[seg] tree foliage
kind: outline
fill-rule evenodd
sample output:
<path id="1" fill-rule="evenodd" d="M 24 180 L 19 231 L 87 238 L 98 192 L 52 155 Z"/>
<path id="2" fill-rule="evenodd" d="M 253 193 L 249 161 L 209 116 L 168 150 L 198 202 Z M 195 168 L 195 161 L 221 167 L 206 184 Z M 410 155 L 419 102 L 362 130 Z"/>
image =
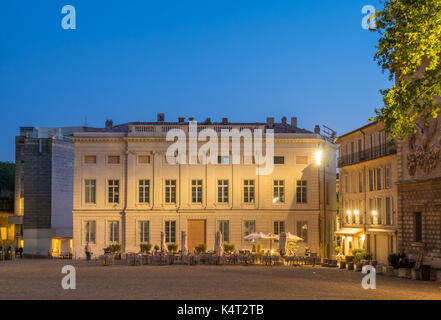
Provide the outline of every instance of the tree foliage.
<path id="1" fill-rule="evenodd" d="M 14 190 L 15 178 L 15 164 L 7 162 L 0 162 L 0 189 Z"/>
<path id="2" fill-rule="evenodd" d="M 430 118 L 437 118 L 440 109 L 435 102 L 435 96 L 441 97 L 441 63 L 440 59 L 441 47 L 441 0 L 384 0 L 384 9 L 376 14 L 377 31 L 380 35 L 375 59 L 384 72 L 388 72 L 391 80 L 395 79 L 395 86 L 389 89 L 381 90 L 383 96 L 384 106 L 376 111 L 375 119 L 384 122 L 386 131 L 391 132 L 391 138 L 397 137 L 404 139 L 407 134 L 415 132 L 415 122 L 419 120 L 426 121 Z"/>

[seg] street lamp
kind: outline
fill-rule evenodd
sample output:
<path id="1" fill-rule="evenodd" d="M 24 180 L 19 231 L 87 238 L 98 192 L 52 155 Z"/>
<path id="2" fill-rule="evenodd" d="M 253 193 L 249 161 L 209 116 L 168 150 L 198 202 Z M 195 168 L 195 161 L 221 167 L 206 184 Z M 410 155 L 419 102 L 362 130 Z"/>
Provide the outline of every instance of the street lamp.
<path id="1" fill-rule="evenodd" d="M 326 240 L 325 238 L 326 236 L 325 232 L 326 228 L 326 204 L 323 205 L 324 209 L 323 212 L 324 226 L 322 226 L 321 200 L 321 189 L 320 172 L 320 168 L 322 164 L 323 153 L 319 144 L 319 150 L 318 148 L 315 152 L 315 164 L 317 165 L 318 175 L 318 197 L 319 201 L 318 205 L 319 209 L 319 215 L 318 219 L 319 225 L 319 242 L 322 246 L 323 250 L 320 254 L 323 256 L 327 256 L 327 254 L 325 254 L 326 250 L 325 246 Z M 323 178 L 325 182 L 325 170 L 323 165 Z M 325 192 L 326 192 L 325 187 L 323 182 L 324 195 L 324 199 L 326 199 Z"/>

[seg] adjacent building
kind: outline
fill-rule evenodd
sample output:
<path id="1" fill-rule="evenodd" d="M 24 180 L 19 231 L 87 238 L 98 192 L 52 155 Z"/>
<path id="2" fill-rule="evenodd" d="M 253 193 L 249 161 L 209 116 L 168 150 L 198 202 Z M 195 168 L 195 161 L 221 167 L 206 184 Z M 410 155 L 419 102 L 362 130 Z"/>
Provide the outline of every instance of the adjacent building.
<path id="1" fill-rule="evenodd" d="M 380 263 L 387 263 L 389 254 L 397 252 L 397 230 L 399 218 L 397 177 L 399 164 L 396 147 L 388 145 L 388 134 L 383 131 L 383 123 L 373 122 L 367 125 L 342 135 L 335 141 L 339 146 L 339 157 L 338 161 L 339 173 L 339 204 L 340 226 L 336 234 L 344 255 L 352 255 L 353 248 L 365 248 Z"/>
<path id="2" fill-rule="evenodd" d="M 210 128 L 219 134 L 222 129 L 254 130 L 260 129 L 264 132 L 274 128 L 274 169 L 270 175 L 256 175 L 257 164 L 253 160 L 249 163 L 232 164 L 232 156 L 239 154 L 243 160 L 243 143 L 239 149 L 230 149 L 228 155 L 219 156 L 217 164 L 202 164 L 196 159 L 193 164 L 170 164 L 166 159 L 166 151 L 172 142 L 166 140 L 166 133 L 172 129 L 182 129 L 188 136 L 189 124 L 183 117 L 174 122 L 165 122 L 164 115 L 159 113 L 157 122 L 136 122 L 113 126 L 111 121 L 106 122 L 106 129 L 75 133 L 71 139 L 74 143 L 73 218 L 73 248 L 75 257 L 83 257 L 85 244 L 89 243 L 94 254 L 102 254 L 102 249 L 114 243 L 121 244 L 124 252 L 138 252 L 140 244 L 147 243 L 160 246 L 162 231 L 165 236 L 165 242 L 181 244 L 181 230 L 187 233 L 187 246 L 191 252 L 199 244 L 206 243 L 209 250 L 214 250 L 215 232 L 222 232 L 224 242 L 235 244 L 237 249 L 250 249 L 252 244 L 244 240 L 244 236 L 253 232 L 275 233 L 290 232 L 304 238 L 301 251 L 307 247 L 323 256 L 333 253 L 336 210 L 335 183 L 336 175 L 336 145 L 320 134 L 318 125 L 313 132 L 297 128 L 297 118 L 292 118 L 289 124 L 284 116 L 279 124 L 272 117 L 261 123 L 231 123 L 225 118 L 220 122 L 212 122 L 208 119 L 198 125 L 198 131 Z M 271 246 L 269 242 L 261 242 L 266 250 Z M 198 141 L 198 149 L 203 143 Z"/>
<path id="3" fill-rule="evenodd" d="M 417 121 L 415 133 L 408 136 L 406 141 L 398 143 L 398 199 L 398 224 L 399 228 L 398 237 L 398 245 L 400 250 L 413 255 L 416 260 L 422 256 L 422 263 L 430 265 L 437 268 L 441 268 L 441 143 L 441 122 L 439 118 L 429 120 L 425 125 L 423 121 Z"/>
<path id="4" fill-rule="evenodd" d="M 51 254 L 55 256 L 63 254 L 67 254 L 71 251 L 73 194 L 73 161 L 74 157 L 73 144 L 69 139 L 73 132 L 84 131 L 85 127 L 48 128 L 34 127 L 21 127 L 19 136 L 15 138 L 16 146 L 15 199 L 15 215 L 9 219 L 15 226 L 16 231 L 15 240 L 24 250 L 25 256 L 45 257 Z"/>

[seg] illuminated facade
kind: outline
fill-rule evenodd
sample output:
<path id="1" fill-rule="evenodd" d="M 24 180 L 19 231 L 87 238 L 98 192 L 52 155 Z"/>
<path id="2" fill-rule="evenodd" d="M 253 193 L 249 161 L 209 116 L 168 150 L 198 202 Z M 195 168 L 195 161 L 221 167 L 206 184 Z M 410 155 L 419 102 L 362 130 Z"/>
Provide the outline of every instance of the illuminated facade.
<path id="1" fill-rule="evenodd" d="M 74 256 L 83 258 L 86 242 L 91 246 L 94 255 L 102 254 L 102 249 L 113 243 L 121 243 L 124 252 L 139 252 L 140 243 L 149 243 L 160 246 L 161 231 L 165 234 L 166 243 L 176 243 L 180 245 L 182 231 L 186 231 L 189 250 L 202 243 L 206 243 L 209 251 L 214 249 L 215 232 L 221 231 L 225 242 L 235 244 L 237 249 L 250 249 L 252 245 L 244 240 L 244 236 L 252 232 L 277 233 L 285 231 L 304 237 L 306 241 L 301 245 L 310 247 L 313 252 L 333 250 L 333 240 L 336 206 L 335 196 L 336 146 L 320 135 L 317 127 L 314 133 L 297 127 L 297 119 L 293 117 L 289 125 L 284 117 L 281 123 L 274 123 L 274 118 L 268 118 L 267 123 L 231 123 L 226 119 L 219 123 L 213 123 L 208 119 L 197 128 L 211 128 L 218 132 L 222 129 L 274 129 L 274 169 L 271 175 L 256 175 L 256 164 L 231 164 L 231 155 L 219 158 L 218 164 L 191 164 L 171 165 L 166 160 L 166 151 L 170 144 L 165 138 L 168 130 L 178 127 L 188 133 L 188 123 L 181 117 L 178 122 L 164 122 L 163 115 L 158 115 L 158 122 L 132 123 L 114 126 L 109 120 L 104 130 L 74 133 L 74 187 L 73 238 Z M 321 164 L 315 163 L 318 149 L 322 152 Z M 264 248 L 269 250 L 269 243 L 262 242 Z"/>
<path id="2" fill-rule="evenodd" d="M 382 131 L 382 124 L 375 122 L 340 136 L 337 140 L 339 147 L 339 200 L 340 228 L 336 233 L 339 237 L 340 244 L 344 255 L 352 255 L 352 248 L 364 248 L 380 263 L 388 263 L 388 254 L 397 252 L 397 223 L 398 219 L 397 208 L 398 195 L 397 188 L 397 161 L 396 148 L 388 145 L 388 135 Z"/>

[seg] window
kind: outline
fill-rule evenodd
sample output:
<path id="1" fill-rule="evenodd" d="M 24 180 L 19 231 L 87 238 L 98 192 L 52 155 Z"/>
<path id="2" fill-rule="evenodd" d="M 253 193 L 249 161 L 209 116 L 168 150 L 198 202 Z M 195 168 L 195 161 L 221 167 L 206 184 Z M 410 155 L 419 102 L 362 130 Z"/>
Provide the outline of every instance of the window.
<path id="1" fill-rule="evenodd" d="M 139 239 L 140 243 L 148 243 L 149 241 L 149 221 L 140 221 L 138 222 L 139 230 L 139 234 L 140 238 Z"/>
<path id="2" fill-rule="evenodd" d="M 390 173 L 390 166 L 386 166 L 388 167 L 385 167 L 385 186 L 384 184 L 385 189 L 389 189 L 391 188 Z"/>
<path id="3" fill-rule="evenodd" d="M 372 224 L 376 224 L 376 222 L 373 214 L 372 214 L 375 210 L 376 212 L 375 203 L 374 199 L 370 198 L 372 199 L 369 199 L 369 210 L 370 210 L 368 215 L 370 218 L 370 223 Z"/>
<path id="4" fill-rule="evenodd" d="M 297 186 L 296 193 L 297 203 L 307 203 L 307 181 L 303 180 L 297 180 Z"/>
<path id="5" fill-rule="evenodd" d="M 119 203 L 119 180 L 109 180 L 108 183 L 108 202 L 111 203 Z"/>
<path id="6" fill-rule="evenodd" d="M 359 184 L 358 189 L 359 189 L 359 193 L 362 193 L 363 191 L 363 173 L 361 172 L 359 172 L 359 178 L 358 176 L 359 182 L 358 180 Z"/>
<path id="7" fill-rule="evenodd" d="M 150 180 L 139 180 L 139 203 L 149 203 L 150 187 Z"/>
<path id="8" fill-rule="evenodd" d="M 349 180 L 348 182 L 349 178 L 347 174 L 346 174 L 344 178 L 345 178 L 344 182 L 345 192 L 348 193 L 349 189 L 348 190 Z"/>
<path id="9" fill-rule="evenodd" d="M 229 199 L 228 194 L 229 194 L 228 185 L 228 180 L 218 180 L 218 202 L 221 203 L 228 203 Z"/>
<path id="10" fill-rule="evenodd" d="M 254 203 L 255 199 L 255 193 L 254 180 L 244 180 L 244 203 Z"/>
<path id="11" fill-rule="evenodd" d="M 95 203 L 96 201 L 96 180 L 92 180 L 88 179 L 86 180 L 85 181 L 85 203 Z"/>
<path id="12" fill-rule="evenodd" d="M 306 156 L 296 156 L 296 164 L 308 164 L 308 157 Z"/>
<path id="13" fill-rule="evenodd" d="M 373 170 L 369 170 L 369 191 L 374 191 L 374 172 Z"/>
<path id="14" fill-rule="evenodd" d="M 120 156 L 108 156 L 108 164 L 119 164 L 120 162 Z"/>
<path id="15" fill-rule="evenodd" d="M 229 156 L 218 156 L 218 164 L 229 164 Z"/>
<path id="16" fill-rule="evenodd" d="M 165 203 L 176 203 L 176 180 L 165 180 Z"/>
<path id="17" fill-rule="evenodd" d="M 86 155 L 84 158 L 84 163 L 89 164 L 96 164 L 96 156 L 94 155 Z"/>
<path id="18" fill-rule="evenodd" d="M 376 174 L 377 180 L 376 178 L 377 182 L 376 180 L 377 184 L 377 190 L 381 190 L 382 189 L 381 176 L 381 168 L 377 168 L 377 176 Z"/>
<path id="19" fill-rule="evenodd" d="M 139 155 L 138 158 L 138 163 L 141 164 L 149 164 L 150 162 L 150 156 L 148 155 Z"/>
<path id="20" fill-rule="evenodd" d="M 246 236 L 255 232 L 256 232 L 255 221 L 256 220 L 251 220 L 247 221 L 244 221 L 244 236 Z"/>
<path id="21" fill-rule="evenodd" d="M 176 241 L 176 221 L 165 221 L 165 239 L 166 243 L 175 243 Z"/>
<path id="22" fill-rule="evenodd" d="M 279 233 L 285 232 L 285 222 L 283 221 L 274 221 L 274 234 L 281 234 Z"/>
<path id="23" fill-rule="evenodd" d="M 301 237 L 305 243 L 308 242 L 308 222 L 306 221 L 297 221 L 297 236 Z"/>
<path id="24" fill-rule="evenodd" d="M 284 157 L 282 156 L 274 156 L 274 164 L 284 164 Z"/>
<path id="25" fill-rule="evenodd" d="M 192 202 L 195 203 L 202 203 L 202 180 L 192 180 Z"/>
<path id="26" fill-rule="evenodd" d="M 273 203 L 284 203 L 285 201 L 285 195 L 284 184 L 284 180 L 274 180 L 274 186 Z"/>
<path id="27" fill-rule="evenodd" d="M 377 198 L 376 201 L 376 206 L 377 218 L 378 224 L 382 224 L 383 219 L 382 214 L 383 216 L 382 207 L 382 198 Z"/>
<path id="28" fill-rule="evenodd" d="M 385 205 L 386 206 L 385 209 L 386 213 L 385 211 L 386 216 L 385 219 L 386 221 L 384 222 L 388 225 L 391 225 L 392 223 L 392 209 L 391 205 L 392 205 L 390 196 L 385 199 L 386 200 Z"/>
<path id="29" fill-rule="evenodd" d="M 221 233 L 223 237 L 223 241 L 226 243 L 228 243 L 230 239 L 229 238 L 229 221 L 227 220 L 220 220 L 222 221 L 218 221 L 218 231 L 221 232 Z"/>
<path id="30" fill-rule="evenodd" d="M 415 242 L 422 242 L 422 216 L 421 212 L 417 212 L 416 214 L 415 212 Z"/>
<path id="31" fill-rule="evenodd" d="M 111 221 L 108 223 L 109 229 L 109 242 L 114 243 L 119 243 L 119 221 Z"/>
<path id="32" fill-rule="evenodd" d="M 84 229 L 85 231 L 85 242 L 88 243 L 95 244 L 95 238 L 96 226 L 96 222 L 94 221 L 87 221 L 86 220 Z"/>

